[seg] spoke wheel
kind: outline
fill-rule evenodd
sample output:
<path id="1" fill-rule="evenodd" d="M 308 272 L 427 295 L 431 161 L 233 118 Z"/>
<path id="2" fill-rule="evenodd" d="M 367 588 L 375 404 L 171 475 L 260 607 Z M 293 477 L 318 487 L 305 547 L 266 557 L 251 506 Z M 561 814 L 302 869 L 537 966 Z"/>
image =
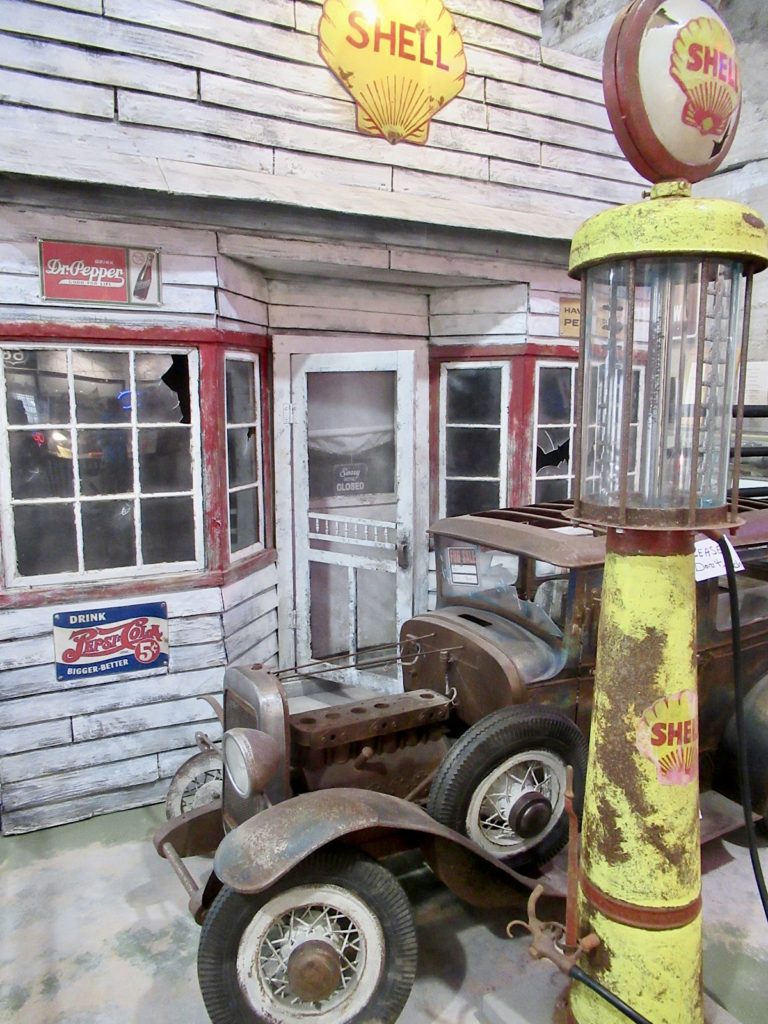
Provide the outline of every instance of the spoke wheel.
<path id="1" fill-rule="evenodd" d="M 427 809 L 436 820 L 469 837 L 491 855 L 519 866 L 542 864 L 553 857 L 567 842 L 568 822 L 565 807 L 566 769 L 569 764 L 574 768 L 574 802 L 577 813 L 581 813 L 587 758 L 587 742 L 572 721 L 557 711 L 546 708 L 531 708 L 523 705 L 502 709 L 484 718 L 469 729 L 453 747 L 439 769 L 431 789 Z"/>
<path id="2" fill-rule="evenodd" d="M 415 975 L 416 953 L 415 931 L 408 899 L 396 879 L 379 863 L 351 850 L 328 848 L 311 856 L 266 893 L 245 896 L 225 887 L 216 898 L 203 924 L 198 961 L 199 979 L 206 1007 L 214 1024 L 235 1024 L 242 1021 L 270 1024 L 385 1024 L 396 1021 L 408 996 Z"/>
<path id="3" fill-rule="evenodd" d="M 173 777 L 166 799 L 166 816 L 169 820 L 180 815 L 203 806 L 222 796 L 223 784 L 223 764 L 218 752 L 206 750 L 196 754 L 182 764 Z"/>
<path id="4" fill-rule="evenodd" d="M 519 855 L 542 841 L 556 826 L 565 808 L 566 766 L 561 758 L 545 750 L 533 750 L 517 754 L 505 760 L 482 781 L 474 791 L 467 811 L 466 822 L 468 836 L 493 855 L 503 857 Z"/>

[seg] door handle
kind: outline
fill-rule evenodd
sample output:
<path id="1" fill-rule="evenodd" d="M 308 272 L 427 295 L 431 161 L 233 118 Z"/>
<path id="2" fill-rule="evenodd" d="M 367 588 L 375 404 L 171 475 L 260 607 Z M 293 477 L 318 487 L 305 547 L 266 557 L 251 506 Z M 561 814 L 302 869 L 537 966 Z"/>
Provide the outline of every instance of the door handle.
<path id="1" fill-rule="evenodd" d="M 403 570 L 409 569 L 411 564 L 411 558 L 409 542 L 407 538 L 401 538 L 396 545 L 396 555 L 398 567 Z"/>

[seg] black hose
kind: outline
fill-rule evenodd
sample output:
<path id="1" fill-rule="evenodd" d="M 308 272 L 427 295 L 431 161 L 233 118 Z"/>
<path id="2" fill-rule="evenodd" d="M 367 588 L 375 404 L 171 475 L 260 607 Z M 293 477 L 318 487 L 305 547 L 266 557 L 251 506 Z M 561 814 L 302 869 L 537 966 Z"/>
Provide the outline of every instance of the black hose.
<path id="1" fill-rule="evenodd" d="M 653 1024 L 648 1019 L 632 1008 L 590 976 L 582 969 L 575 964 L 568 973 L 571 978 L 582 983 L 604 999 L 612 1006 L 636 1024 Z"/>
<path id="2" fill-rule="evenodd" d="M 727 575 L 732 632 L 733 663 L 734 669 L 734 701 L 737 743 L 737 756 L 738 776 L 751 862 L 755 879 L 765 915 L 768 920 L 768 893 L 757 849 L 757 840 L 752 812 L 752 794 L 749 773 L 745 718 L 743 678 L 741 652 L 741 632 L 736 579 L 731 550 L 725 538 L 719 535 L 717 541 L 723 557 Z"/>

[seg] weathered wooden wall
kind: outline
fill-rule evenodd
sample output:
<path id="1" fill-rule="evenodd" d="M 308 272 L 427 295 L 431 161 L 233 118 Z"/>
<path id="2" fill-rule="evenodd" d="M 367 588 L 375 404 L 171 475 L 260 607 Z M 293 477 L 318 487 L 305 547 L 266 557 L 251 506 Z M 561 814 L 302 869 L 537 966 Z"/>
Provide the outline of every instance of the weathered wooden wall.
<path id="1" fill-rule="evenodd" d="M 272 566 L 231 586 L 169 594 L 162 591 L 146 599 L 167 601 L 169 618 L 170 660 L 168 672 L 138 673 L 58 682 L 55 674 L 51 616 L 58 610 L 77 610 L 78 603 L 0 612 L 0 769 L 3 833 L 16 833 L 165 799 L 169 778 L 181 762 L 194 752 L 194 732 L 202 728 L 214 739 L 221 733 L 209 705 L 197 697 L 220 694 L 225 664 L 243 661 L 273 663 L 276 652 L 276 572 Z M 101 602 L 111 606 L 133 603 L 129 597 Z"/>
<path id="2" fill-rule="evenodd" d="M 131 186 L 167 193 L 236 196 L 306 207 L 487 227 L 515 226 L 515 214 L 536 212 L 540 231 L 565 238 L 574 223 L 609 204 L 637 198 L 637 177 L 621 156 L 609 129 L 596 64 L 540 47 L 540 0 L 457 0 L 449 5 L 464 39 L 469 71 L 464 92 L 435 118 L 427 146 L 393 145 L 355 133 L 353 101 L 319 58 L 316 33 L 321 11 L 321 0 L 195 0 L 56 0 L 49 3 L 8 0 L 0 8 L 0 170 L 53 178 Z"/>

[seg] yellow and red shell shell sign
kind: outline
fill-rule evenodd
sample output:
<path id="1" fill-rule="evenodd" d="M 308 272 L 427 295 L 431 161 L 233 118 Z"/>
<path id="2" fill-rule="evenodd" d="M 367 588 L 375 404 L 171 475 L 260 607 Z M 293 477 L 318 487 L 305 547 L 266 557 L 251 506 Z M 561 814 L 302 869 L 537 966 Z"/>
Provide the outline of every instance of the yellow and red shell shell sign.
<path id="1" fill-rule="evenodd" d="M 442 0 L 325 0 L 319 28 L 319 49 L 321 57 L 356 102 L 357 128 L 362 133 L 383 138 L 393 144 L 402 141 L 420 144 L 426 143 L 431 118 L 463 90 L 467 68 L 462 39 Z"/>
<path id="2" fill-rule="evenodd" d="M 735 44 L 726 24 L 705 0 L 634 0 L 619 15 L 610 31 L 604 54 L 603 83 L 607 109 L 613 130 L 626 157 L 641 174 L 653 182 L 681 178 L 695 183 L 712 173 L 724 159 L 733 141 L 741 107 L 741 83 Z"/>
<path id="3" fill-rule="evenodd" d="M 734 41 L 725 26 L 719 19 L 701 17 L 689 21 L 679 32 L 674 42 L 671 61 L 670 73 L 685 94 L 686 100 L 681 117 L 684 124 L 693 127 L 703 135 L 722 137 L 740 101 L 740 76 Z"/>
<path id="4" fill-rule="evenodd" d="M 656 769 L 657 781 L 663 785 L 685 785 L 698 779 L 698 697 L 694 690 L 684 690 L 675 694 L 660 698 L 644 711 L 637 723 L 636 734 L 636 747 L 640 754 L 652 762 Z"/>

